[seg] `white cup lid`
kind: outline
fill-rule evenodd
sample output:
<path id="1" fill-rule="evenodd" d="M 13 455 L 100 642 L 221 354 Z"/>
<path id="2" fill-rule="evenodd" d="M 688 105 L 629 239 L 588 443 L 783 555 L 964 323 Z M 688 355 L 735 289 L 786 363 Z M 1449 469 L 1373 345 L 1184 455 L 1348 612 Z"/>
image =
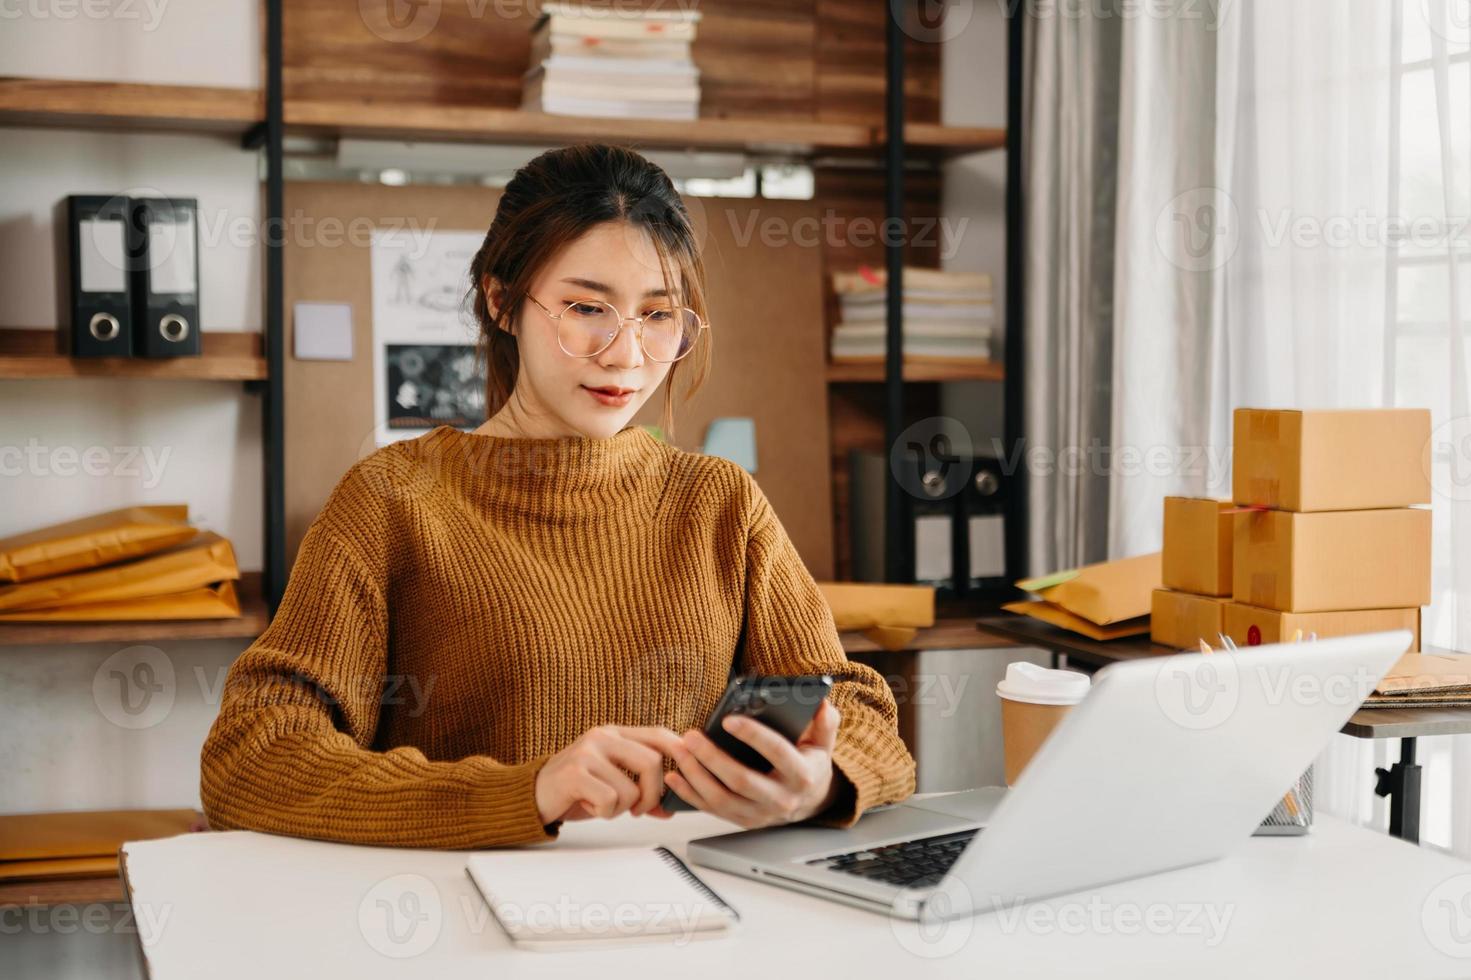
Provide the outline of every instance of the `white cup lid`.
<path id="1" fill-rule="evenodd" d="M 1072 705 L 1081 701 L 1090 689 L 1091 680 L 1088 675 L 1074 671 L 1050 669 L 1028 662 L 1014 662 L 1008 665 L 1005 677 L 998 685 L 996 691 L 999 696 L 1015 701 L 1052 705 Z"/>

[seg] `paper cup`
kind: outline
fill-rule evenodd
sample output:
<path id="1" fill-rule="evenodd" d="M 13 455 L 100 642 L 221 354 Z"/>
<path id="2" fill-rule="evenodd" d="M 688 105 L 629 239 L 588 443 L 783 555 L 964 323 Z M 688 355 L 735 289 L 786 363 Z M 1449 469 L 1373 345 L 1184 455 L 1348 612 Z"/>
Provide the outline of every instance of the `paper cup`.
<path id="1" fill-rule="evenodd" d="M 1048 669 L 1028 662 L 1016 662 L 1009 665 L 1004 679 L 997 685 L 997 694 L 1001 698 L 1003 731 L 1005 775 L 1007 786 L 1014 785 L 1037 750 L 1068 711 L 1085 697 L 1090 687 L 1090 678 L 1080 672 Z"/>

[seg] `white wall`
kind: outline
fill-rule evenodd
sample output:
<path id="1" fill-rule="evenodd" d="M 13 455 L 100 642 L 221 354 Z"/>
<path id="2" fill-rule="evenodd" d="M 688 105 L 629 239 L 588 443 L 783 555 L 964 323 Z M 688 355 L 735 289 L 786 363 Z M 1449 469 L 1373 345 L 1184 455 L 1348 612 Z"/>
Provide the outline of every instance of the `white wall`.
<path id="1" fill-rule="evenodd" d="M 262 559 L 260 402 L 239 383 L 88 379 L 0 383 L 0 536 L 130 503 L 184 501 L 198 522 L 231 538 L 243 569 L 260 569 Z M 198 805 L 198 751 L 217 709 L 218 679 L 245 642 L 220 641 L 163 643 L 141 655 L 173 673 L 166 707 L 160 692 L 140 727 L 119 706 L 115 656 L 125 643 L 0 649 L 0 812 Z M 8 129 L 0 138 L 0 327 L 52 328 L 56 321 L 51 217 L 53 204 L 68 193 L 117 193 L 140 187 L 200 199 L 202 329 L 259 331 L 261 320 L 260 188 L 257 158 L 228 137 Z M 253 87 L 260 82 L 257 0 L 140 0 L 103 4 L 78 0 L 0 0 L 0 75 Z M 134 935 L 118 909 L 108 906 L 100 930 L 49 913 L 0 939 L 0 975 L 8 979 L 139 976 Z M 103 465 L 84 472 L 76 460 L 89 448 Z"/>

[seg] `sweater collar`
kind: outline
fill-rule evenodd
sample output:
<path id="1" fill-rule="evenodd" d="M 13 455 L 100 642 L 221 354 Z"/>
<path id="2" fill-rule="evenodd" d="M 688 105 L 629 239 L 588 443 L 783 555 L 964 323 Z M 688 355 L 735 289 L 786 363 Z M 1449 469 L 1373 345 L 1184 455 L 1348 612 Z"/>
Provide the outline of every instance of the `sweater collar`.
<path id="1" fill-rule="evenodd" d="M 630 426 L 607 438 L 572 436 L 549 438 L 523 438 L 474 434 L 441 424 L 415 441 L 419 456 L 452 463 L 440 477 L 455 482 L 468 497 L 526 512 L 554 512 L 569 507 L 574 510 L 599 498 L 608 502 L 639 494 L 662 483 L 667 472 L 666 446 L 640 426 Z"/>

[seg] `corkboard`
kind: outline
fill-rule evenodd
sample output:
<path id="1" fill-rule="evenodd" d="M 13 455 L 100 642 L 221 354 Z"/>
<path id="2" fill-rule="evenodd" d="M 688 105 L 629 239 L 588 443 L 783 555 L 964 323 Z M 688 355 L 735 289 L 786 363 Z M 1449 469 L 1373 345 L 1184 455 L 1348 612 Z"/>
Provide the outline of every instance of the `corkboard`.
<path id="1" fill-rule="evenodd" d="M 801 236 L 801 227 L 816 228 L 817 207 L 809 201 L 695 199 L 690 205 L 703 225 L 714 352 L 711 375 L 693 399 L 676 408 L 676 445 L 697 452 L 712 417 L 745 415 L 756 420 L 758 480 L 814 577 L 830 580 L 833 570 L 830 461 L 823 332 L 821 236 Z M 402 187 L 293 181 L 285 188 L 285 457 L 287 561 L 293 562 L 300 539 L 343 472 L 373 448 L 373 377 L 369 225 L 483 231 L 490 223 L 500 191 L 481 187 Z M 293 356 L 293 307 L 296 302 L 343 302 L 353 310 L 354 359 L 346 362 L 298 361 Z M 655 422 L 662 392 L 656 392 L 636 421 Z"/>

